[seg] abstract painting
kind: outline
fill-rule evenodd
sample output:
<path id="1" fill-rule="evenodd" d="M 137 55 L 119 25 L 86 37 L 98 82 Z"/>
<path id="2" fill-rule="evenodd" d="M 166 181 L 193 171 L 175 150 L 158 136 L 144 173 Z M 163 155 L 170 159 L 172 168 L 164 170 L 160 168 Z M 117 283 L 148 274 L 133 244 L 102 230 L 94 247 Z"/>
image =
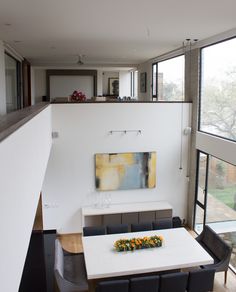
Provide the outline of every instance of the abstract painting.
<path id="1" fill-rule="evenodd" d="M 133 153 L 111 153 L 95 154 L 95 163 L 96 189 L 100 191 L 121 190 L 134 189 L 151 188 L 155 188 L 156 184 L 156 152 L 139 152 Z"/>

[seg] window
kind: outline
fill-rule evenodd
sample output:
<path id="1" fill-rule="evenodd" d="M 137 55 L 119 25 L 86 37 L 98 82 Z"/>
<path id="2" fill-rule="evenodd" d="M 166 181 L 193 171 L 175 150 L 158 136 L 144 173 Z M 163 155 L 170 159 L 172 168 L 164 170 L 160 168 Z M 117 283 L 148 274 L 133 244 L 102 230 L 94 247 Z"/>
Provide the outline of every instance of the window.
<path id="1" fill-rule="evenodd" d="M 236 141 L 236 60 L 235 56 L 236 46 L 236 38 L 229 40 L 206 47 L 201 50 L 201 80 L 200 103 L 200 121 L 199 130 L 218 136 Z"/>
<path id="2" fill-rule="evenodd" d="M 152 95 L 153 97 L 157 97 L 157 64 L 153 64 L 152 67 Z"/>
<path id="3" fill-rule="evenodd" d="M 195 220 L 194 227 L 197 233 L 200 233 L 206 223 L 222 237 L 222 239 L 233 245 L 235 251 L 236 243 L 236 166 L 230 164 L 208 154 L 199 152 L 198 162 L 197 182 L 195 208 Z M 236 270 L 236 253 L 233 251 L 230 263 L 233 269 Z"/>
<path id="4" fill-rule="evenodd" d="M 185 63 L 185 59 L 184 54 L 180 56 L 176 57 L 163 61 L 153 64 L 152 71 L 152 93 L 153 97 L 157 96 L 159 101 L 184 101 L 184 77 Z"/>
<path id="5" fill-rule="evenodd" d="M 20 83 L 20 62 L 15 59 L 9 55 L 5 53 L 5 68 L 6 88 L 6 109 L 7 113 L 14 111 L 21 108 L 21 104 Z"/>

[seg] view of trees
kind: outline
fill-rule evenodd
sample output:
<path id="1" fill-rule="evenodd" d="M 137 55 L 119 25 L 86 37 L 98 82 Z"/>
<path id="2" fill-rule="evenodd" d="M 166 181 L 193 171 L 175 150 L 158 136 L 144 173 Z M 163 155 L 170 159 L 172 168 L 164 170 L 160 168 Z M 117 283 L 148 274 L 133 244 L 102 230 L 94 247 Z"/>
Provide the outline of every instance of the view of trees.
<path id="1" fill-rule="evenodd" d="M 209 131 L 221 136 L 234 140 L 236 140 L 236 67 L 231 68 L 233 69 L 227 71 L 221 81 L 214 79 L 205 80 L 204 84 L 204 88 L 202 93 L 201 114 L 201 129 L 208 132 Z"/>
<path id="2" fill-rule="evenodd" d="M 184 100 L 184 68 L 185 60 L 184 55 L 180 55 L 180 56 L 175 57 L 158 63 L 158 91 L 158 100 L 173 101 L 179 101 Z"/>
<path id="3" fill-rule="evenodd" d="M 165 100 L 168 101 L 179 100 L 183 100 L 183 94 L 181 80 L 178 84 L 178 82 L 174 82 L 176 83 L 170 81 L 163 84 L 163 95 Z"/>
<path id="4" fill-rule="evenodd" d="M 236 37 L 207 47 L 202 49 L 202 70 L 201 74 L 202 78 L 201 83 L 201 130 L 227 138 L 236 141 L 236 60 L 235 56 L 236 44 Z"/>

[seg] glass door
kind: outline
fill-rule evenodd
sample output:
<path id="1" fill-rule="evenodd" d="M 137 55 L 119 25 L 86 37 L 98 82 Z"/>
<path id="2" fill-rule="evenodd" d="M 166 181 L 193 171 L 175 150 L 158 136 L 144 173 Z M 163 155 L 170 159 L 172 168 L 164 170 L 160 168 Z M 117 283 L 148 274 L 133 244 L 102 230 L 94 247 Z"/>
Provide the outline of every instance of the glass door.
<path id="1" fill-rule="evenodd" d="M 194 225 L 194 229 L 197 233 L 201 233 L 202 230 L 204 225 L 205 225 L 206 219 L 207 193 L 208 173 L 209 155 L 199 151 L 198 153 L 197 162 L 198 167 L 197 170 L 197 178 L 196 189 L 195 208 Z"/>

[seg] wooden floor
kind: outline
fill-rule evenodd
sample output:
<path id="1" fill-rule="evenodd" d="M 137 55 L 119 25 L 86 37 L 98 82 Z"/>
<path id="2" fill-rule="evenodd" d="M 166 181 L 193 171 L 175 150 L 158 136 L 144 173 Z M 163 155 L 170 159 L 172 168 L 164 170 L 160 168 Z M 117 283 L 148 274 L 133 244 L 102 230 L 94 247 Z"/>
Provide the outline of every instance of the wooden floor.
<path id="1" fill-rule="evenodd" d="M 236 276 L 230 269 L 228 272 L 228 277 L 226 287 L 224 284 L 224 272 L 222 272 L 216 273 L 214 287 L 214 292 L 236 292 Z M 72 253 L 83 252 L 83 248 L 81 238 L 81 234 L 67 234 L 65 235 L 58 235 L 58 237 L 64 249 Z M 191 232 L 191 233 L 194 237 L 194 233 Z"/>

